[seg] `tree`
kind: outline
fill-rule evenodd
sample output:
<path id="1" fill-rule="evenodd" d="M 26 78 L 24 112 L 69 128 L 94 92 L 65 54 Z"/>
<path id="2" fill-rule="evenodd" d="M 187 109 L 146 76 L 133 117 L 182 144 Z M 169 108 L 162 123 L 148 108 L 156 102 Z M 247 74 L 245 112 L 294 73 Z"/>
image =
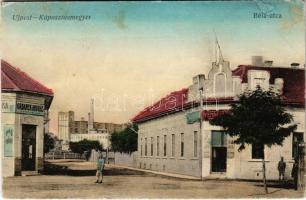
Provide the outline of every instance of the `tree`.
<path id="1" fill-rule="evenodd" d="M 102 144 L 100 144 L 100 142 L 96 140 L 91 140 L 83 139 L 83 140 L 76 142 L 71 142 L 70 141 L 69 146 L 72 152 L 81 154 L 86 153 L 86 159 L 88 160 L 89 157 L 92 149 L 100 150 L 100 152 L 103 148 Z"/>
<path id="2" fill-rule="evenodd" d="M 112 150 L 116 152 L 120 152 L 129 153 L 133 152 L 137 150 L 137 141 L 138 135 L 137 133 L 138 129 L 137 125 L 133 124 L 129 124 L 125 129 L 119 132 L 115 132 L 112 134 L 110 139 L 111 141 Z"/>
<path id="3" fill-rule="evenodd" d="M 291 134 L 298 126 L 295 124 L 291 124 L 293 120 L 293 116 L 290 114 L 285 112 L 281 97 L 278 93 L 273 92 L 272 90 L 264 91 L 258 86 L 257 89 L 253 91 L 247 91 L 240 95 L 237 103 L 231 104 L 229 112 L 214 118 L 209 122 L 213 125 L 222 126 L 228 135 L 232 136 L 235 144 L 239 144 L 239 151 L 243 150 L 246 144 L 261 146 L 264 152 L 265 146 L 270 147 L 273 145 L 282 145 L 285 138 Z M 262 157 L 263 177 L 265 192 L 268 193 L 266 182 L 265 162 L 264 153 Z"/>
<path id="4" fill-rule="evenodd" d="M 44 148 L 44 154 L 48 153 L 50 150 L 54 148 L 55 142 L 54 138 L 53 138 L 47 133 L 45 133 L 44 136 L 44 145 L 43 150 Z"/>

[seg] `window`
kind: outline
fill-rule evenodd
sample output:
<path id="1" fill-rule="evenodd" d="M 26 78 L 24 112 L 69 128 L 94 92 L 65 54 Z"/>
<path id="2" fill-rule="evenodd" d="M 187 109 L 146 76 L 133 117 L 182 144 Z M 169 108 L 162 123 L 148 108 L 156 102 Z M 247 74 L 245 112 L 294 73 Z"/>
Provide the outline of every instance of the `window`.
<path id="1" fill-rule="evenodd" d="M 292 158 L 296 158 L 298 155 L 298 144 L 302 142 L 303 140 L 303 133 L 294 132 L 292 138 Z"/>
<path id="2" fill-rule="evenodd" d="M 159 156 L 159 136 L 157 136 L 157 156 Z"/>
<path id="3" fill-rule="evenodd" d="M 172 134 L 172 151 L 171 154 L 173 158 L 175 155 L 175 136 L 176 135 Z"/>
<path id="4" fill-rule="evenodd" d="M 168 136 L 164 135 L 164 156 L 168 155 L 167 154 L 167 150 L 166 152 L 167 148 L 166 144 L 167 140 L 167 137 Z"/>
<path id="5" fill-rule="evenodd" d="M 252 159 L 263 159 L 264 157 L 264 145 L 260 144 L 253 144 L 252 147 Z"/>
<path id="6" fill-rule="evenodd" d="M 259 86 L 264 90 L 268 90 L 269 88 L 269 83 L 270 75 L 268 71 L 260 70 L 249 70 L 248 73 L 248 80 L 249 86 L 251 90 L 255 90 L 257 86 Z"/>
<path id="7" fill-rule="evenodd" d="M 217 131 L 213 130 L 212 133 L 211 143 L 213 147 L 226 147 L 227 145 L 227 136 L 225 132 L 223 131 Z"/>
<path id="8" fill-rule="evenodd" d="M 197 157 L 198 151 L 198 132 L 196 131 L 194 131 L 194 157 Z"/>
<path id="9" fill-rule="evenodd" d="M 184 157 L 184 133 L 181 133 L 181 157 Z"/>
<path id="10" fill-rule="evenodd" d="M 142 143 L 143 141 L 141 137 L 140 148 L 141 152 L 141 156 L 143 156 L 143 150 L 142 152 L 143 148 L 142 150 L 143 146 Z"/>
<path id="11" fill-rule="evenodd" d="M 151 137 L 151 156 L 153 156 L 153 137 Z"/>
<path id="12" fill-rule="evenodd" d="M 147 156 L 147 138 L 145 138 L 145 156 Z"/>
<path id="13" fill-rule="evenodd" d="M 75 133 L 78 133 L 78 129 L 76 127 L 75 129 Z"/>

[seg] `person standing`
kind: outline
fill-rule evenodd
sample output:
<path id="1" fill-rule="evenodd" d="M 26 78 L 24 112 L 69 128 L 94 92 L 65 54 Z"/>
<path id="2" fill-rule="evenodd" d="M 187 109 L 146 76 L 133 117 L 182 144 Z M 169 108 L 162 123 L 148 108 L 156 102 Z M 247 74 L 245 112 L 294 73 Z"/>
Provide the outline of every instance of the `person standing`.
<path id="1" fill-rule="evenodd" d="M 279 178 L 279 180 L 283 180 L 285 179 L 285 175 L 286 163 L 285 164 L 284 159 L 282 156 L 281 159 L 278 163 Z"/>
<path id="2" fill-rule="evenodd" d="M 103 172 L 105 163 L 105 159 L 101 156 L 100 155 L 97 161 L 97 170 L 96 175 L 97 179 L 95 183 L 102 183 L 103 181 Z M 100 178 L 101 176 L 101 180 Z"/>
<path id="3" fill-rule="evenodd" d="M 298 158 L 295 158 L 295 161 L 292 168 L 291 176 L 293 177 L 294 181 L 294 189 L 297 190 L 298 188 L 298 167 L 299 169 L 298 164 Z"/>

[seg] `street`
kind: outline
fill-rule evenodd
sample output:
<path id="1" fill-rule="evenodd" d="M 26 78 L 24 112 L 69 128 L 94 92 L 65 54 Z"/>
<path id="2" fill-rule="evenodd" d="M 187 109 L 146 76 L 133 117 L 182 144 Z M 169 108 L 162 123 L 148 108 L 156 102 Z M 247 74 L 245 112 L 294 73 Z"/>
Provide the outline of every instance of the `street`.
<path id="1" fill-rule="evenodd" d="M 24 176 L 4 178 L 3 183 L 3 196 L 6 198 L 286 198 L 302 198 L 304 193 L 295 191 L 291 188 L 287 189 L 278 187 L 269 187 L 269 194 L 265 195 L 261 182 L 253 182 L 226 180 L 208 180 L 204 181 L 190 180 L 169 177 L 115 167 L 106 166 L 106 173 L 102 184 L 95 184 L 95 163 L 80 161 L 65 161 L 64 160 L 51 162 L 60 169 L 64 169 L 68 175 L 61 174 L 55 171 L 48 175 Z"/>

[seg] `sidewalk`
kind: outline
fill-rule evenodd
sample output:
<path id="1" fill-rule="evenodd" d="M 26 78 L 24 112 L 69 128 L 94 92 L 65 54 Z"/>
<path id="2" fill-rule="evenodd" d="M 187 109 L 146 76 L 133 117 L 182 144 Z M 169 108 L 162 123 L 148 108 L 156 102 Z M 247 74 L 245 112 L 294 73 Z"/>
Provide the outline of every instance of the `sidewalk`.
<path id="1" fill-rule="evenodd" d="M 107 164 L 108 166 L 116 168 L 123 168 L 132 170 L 145 172 L 150 173 L 166 176 L 171 177 L 184 179 L 193 180 L 201 180 L 201 178 L 197 177 L 190 176 L 186 175 L 176 174 L 172 173 L 162 172 L 150 170 L 142 169 L 131 167 L 115 164 L 116 165 L 112 164 Z"/>

